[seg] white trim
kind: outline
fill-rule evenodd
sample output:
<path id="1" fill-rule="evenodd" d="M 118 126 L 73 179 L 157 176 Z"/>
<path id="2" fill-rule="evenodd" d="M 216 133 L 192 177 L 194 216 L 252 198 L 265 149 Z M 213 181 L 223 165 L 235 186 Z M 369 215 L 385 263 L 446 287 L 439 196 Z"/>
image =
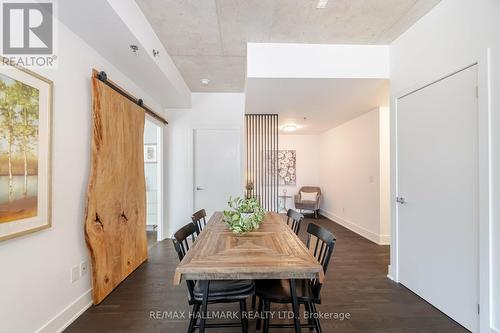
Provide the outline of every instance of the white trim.
<path id="1" fill-rule="evenodd" d="M 166 156 L 165 151 L 164 137 L 165 137 L 164 131 L 165 125 L 155 118 L 147 114 L 145 119 L 155 125 L 156 125 L 157 137 L 156 143 L 157 147 L 157 194 L 157 242 L 161 241 L 166 238 L 165 234 L 168 229 L 167 221 L 164 217 L 164 211 L 166 210 L 164 206 L 167 202 L 163 199 L 166 197 L 165 192 L 165 188 L 164 184 L 165 178 L 165 169 L 166 165 L 165 156 Z"/>
<path id="2" fill-rule="evenodd" d="M 394 277 L 391 275 L 391 265 L 388 265 L 388 271 L 387 278 L 388 278 L 393 281 L 395 281 Z"/>
<path id="3" fill-rule="evenodd" d="M 89 289 L 50 320 L 46 324 L 36 331 L 38 333 L 48 333 L 61 332 L 65 329 L 92 305 L 92 299 L 91 295 L 92 289 Z"/>
<path id="4" fill-rule="evenodd" d="M 500 329 L 497 329 L 493 327 L 491 327 L 491 332 L 494 333 L 500 333 Z"/>
<path id="5" fill-rule="evenodd" d="M 391 235 L 380 235 L 369 230 L 351 221 L 345 219 L 325 210 L 320 209 L 320 213 L 324 216 L 341 225 L 350 230 L 371 241 L 379 245 L 390 245 Z"/>

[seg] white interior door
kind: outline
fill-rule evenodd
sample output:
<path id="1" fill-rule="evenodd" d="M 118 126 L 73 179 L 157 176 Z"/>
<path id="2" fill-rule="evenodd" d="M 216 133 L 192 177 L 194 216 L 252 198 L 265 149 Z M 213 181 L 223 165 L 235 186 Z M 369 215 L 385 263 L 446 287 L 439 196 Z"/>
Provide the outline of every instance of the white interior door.
<path id="1" fill-rule="evenodd" d="M 214 212 L 226 209 L 229 197 L 241 196 L 241 172 L 240 131 L 235 129 L 195 129 L 194 134 L 194 205 L 196 210 L 204 208 L 209 216 Z"/>
<path id="2" fill-rule="evenodd" d="M 476 88 L 477 84 L 477 66 L 473 66 L 399 99 L 397 104 L 398 176 L 398 201 L 407 201 L 398 203 L 398 262 L 400 282 L 471 331 L 477 331 L 479 291 L 478 272 L 479 263 L 478 252 L 478 112 Z"/>

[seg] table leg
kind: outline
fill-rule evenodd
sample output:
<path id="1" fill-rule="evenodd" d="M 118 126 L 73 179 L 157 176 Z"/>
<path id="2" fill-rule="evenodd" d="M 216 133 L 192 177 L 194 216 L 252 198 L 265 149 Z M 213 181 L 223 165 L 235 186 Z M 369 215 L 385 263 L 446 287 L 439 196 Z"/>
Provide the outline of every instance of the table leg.
<path id="1" fill-rule="evenodd" d="M 200 333 L 204 333 L 205 331 L 205 323 L 207 315 L 208 296 L 209 292 L 209 287 L 210 281 L 208 280 L 201 280 L 197 282 L 202 284 L 203 297 L 202 300 L 201 314 L 199 330 Z"/>
<path id="2" fill-rule="evenodd" d="M 294 315 L 294 319 L 295 331 L 296 333 L 300 333 L 301 331 L 300 316 L 300 310 L 297 296 L 296 287 L 296 283 L 295 279 L 290 279 L 289 281 L 290 285 L 290 289 L 292 300 L 292 307 Z"/>

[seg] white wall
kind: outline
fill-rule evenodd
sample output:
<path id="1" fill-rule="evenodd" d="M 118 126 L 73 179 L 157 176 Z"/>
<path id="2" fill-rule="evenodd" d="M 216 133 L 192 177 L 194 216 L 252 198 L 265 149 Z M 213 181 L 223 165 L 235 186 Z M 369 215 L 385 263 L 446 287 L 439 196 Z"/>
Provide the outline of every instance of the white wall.
<path id="1" fill-rule="evenodd" d="M 500 332 L 500 259 L 500 178 L 500 39 L 497 34 L 500 29 L 500 0 L 444 0 L 394 42 L 390 47 L 391 70 L 391 94 L 392 102 L 391 115 L 392 133 L 395 133 L 395 107 L 394 99 L 404 93 L 440 78 L 471 64 L 477 62 L 479 70 L 479 100 L 480 194 L 480 297 L 481 311 L 480 328 L 481 332 L 490 332 L 490 328 Z M 397 239 L 393 237 L 391 257 L 391 276 L 397 279 Z M 394 167 L 391 176 L 395 187 L 396 171 Z M 395 166 L 395 154 L 391 153 L 392 165 Z M 397 226 L 393 222 L 393 235 L 397 230 Z M 393 147 L 397 139 L 393 136 Z M 395 212 L 395 202 L 391 207 Z M 396 195 L 394 186 L 392 196 Z"/>
<path id="2" fill-rule="evenodd" d="M 36 71 L 54 82 L 52 181 L 52 228 L 32 234 L 6 241 L 0 242 L 1 281 L 0 286 L 0 332 L 34 332 L 44 327 L 44 332 L 54 332 L 68 321 L 78 312 L 90 304 L 90 273 L 74 283 L 70 282 L 70 268 L 89 258 L 84 238 L 84 212 L 86 201 L 87 180 L 89 172 L 91 134 L 91 90 L 90 79 L 92 68 L 106 71 L 109 77 L 129 91 L 149 101 L 151 108 L 158 110 L 158 105 L 120 72 L 65 27 L 59 25 L 59 67 L 53 70 Z"/>
<path id="3" fill-rule="evenodd" d="M 283 189 L 287 189 L 287 195 L 291 195 L 293 197 L 287 200 L 287 208 L 294 208 L 294 203 L 293 196 L 298 193 L 299 189 L 303 186 L 321 186 L 319 173 L 320 157 L 320 135 L 279 135 L 278 140 L 278 146 L 280 150 L 295 150 L 297 155 L 296 166 L 296 174 L 297 178 L 296 185 L 287 185 L 289 186 L 280 185 L 280 194 L 283 194 Z"/>
<path id="4" fill-rule="evenodd" d="M 320 161 L 320 176 L 323 192 L 322 213 L 328 217 L 369 239 L 380 244 L 388 243 L 389 235 L 384 233 L 387 229 L 386 225 L 381 226 L 381 209 L 380 176 L 381 172 L 380 157 L 380 114 L 378 108 L 361 116 L 321 134 Z"/>
<path id="5" fill-rule="evenodd" d="M 241 147 L 245 147 L 243 134 L 245 97 L 243 93 L 192 93 L 192 109 L 167 110 L 169 123 L 167 127 L 165 143 L 167 147 L 166 161 L 167 165 L 167 191 L 166 228 L 163 237 L 170 237 L 179 228 L 189 222 L 193 211 L 193 130 L 199 128 L 211 128 L 215 129 L 230 128 L 238 128 L 241 132 Z M 243 193 L 243 174 L 242 176 L 242 195 Z M 206 161 L 207 164 L 215 161 Z"/>

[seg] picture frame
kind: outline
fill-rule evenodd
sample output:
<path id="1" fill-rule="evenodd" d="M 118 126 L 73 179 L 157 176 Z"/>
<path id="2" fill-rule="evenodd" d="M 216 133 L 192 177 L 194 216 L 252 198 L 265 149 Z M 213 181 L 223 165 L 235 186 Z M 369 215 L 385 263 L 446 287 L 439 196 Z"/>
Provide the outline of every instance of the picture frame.
<path id="1" fill-rule="evenodd" d="M 296 185 L 296 150 L 279 150 L 277 159 L 278 163 L 278 175 L 279 185 L 286 185 L 284 186 L 292 185 Z"/>
<path id="2" fill-rule="evenodd" d="M 144 144 L 144 162 L 147 163 L 157 163 L 157 145 L 155 144 Z"/>
<path id="3" fill-rule="evenodd" d="M 52 181 L 51 177 L 52 141 L 53 85 L 52 81 L 28 69 L 10 63 L 7 59 L 3 58 L 0 68 L 0 206 L 0 241 L 10 239 L 52 227 L 51 214 L 51 208 Z"/>

